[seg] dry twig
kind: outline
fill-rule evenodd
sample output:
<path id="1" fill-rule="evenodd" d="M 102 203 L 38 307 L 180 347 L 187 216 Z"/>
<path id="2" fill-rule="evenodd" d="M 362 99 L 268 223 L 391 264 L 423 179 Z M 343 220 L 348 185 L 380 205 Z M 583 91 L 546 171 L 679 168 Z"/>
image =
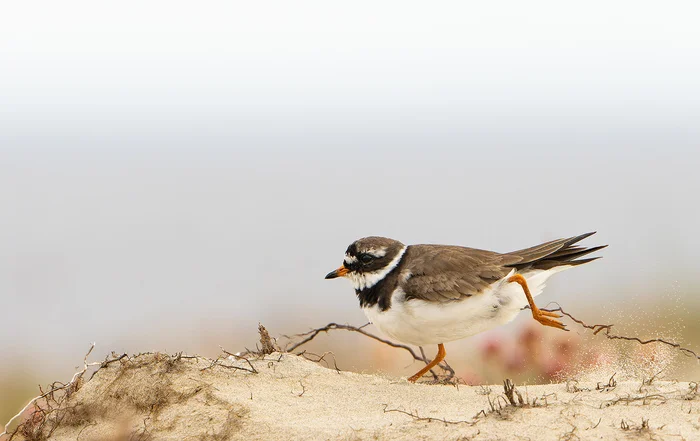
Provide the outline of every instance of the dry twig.
<path id="1" fill-rule="evenodd" d="M 632 396 L 620 397 L 610 400 L 601 403 L 600 408 L 612 406 L 621 403 L 629 404 L 635 402 L 641 401 L 642 405 L 646 405 L 654 401 L 659 401 L 664 404 L 668 399 L 663 395 L 659 394 L 652 394 L 650 395 L 636 396 Z"/>
<path id="2" fill-rule="evenodd" d="M 603 392 L 606 392 L 611 391 L 615 389 L 617 385 L 617 381 L 614 378 L 617 373 L 615 373 L 617 372 L 613 373 L 609 380 L 607 384 L 603 384 L 599 382 L 598 382 L 596 386 L 596 390 Z"/>
<path id="3" fill-rule="evenodd" d="M 645 345 L 653 343 L 658 343 L 669 346 L 678 350 L 688 356 L 693 357 L 700 361 L 700 355 L 694 351 L 684 347 L 677 343 L 661 338 L 656 338 L 644 340 L 638 337 L 632 337 L 615 334 L 611 332 L 613 324 L 602 325 L 600 324 L 590 325 L 566 312 L 557 302 L 551 302 L 557 305 L 557 308 L 553 309 L 541 308 L 544 310 L 550 312 L 559 312 L 568 317 L 581 326 L 587 329 L 593 330 L 593 334 L 596 335 L 602 331 L 604 331 L 603 335 L 607 338 L 613 340 L 619 340 L 634 341 L 642 345 Z"/>
<path id="4" fill-rule="evenodd" d="M 297 354 L 297 355 L 302 357 L 306 359 L 317 363 L 324 362 L 329 369 L 330 365 L 326 359 L 326 356 L 331 355 L 333 362 L 333 367 L 337 373 L 340 373 L 341 371 L 337 365 L 334 353 L 329 351 L 326 352 L 321 355 L 315 354 L 305 350 Z"/>
<path id="5" fill-rule="evenodd" d="M 472 426 L 476 424 L 476 421 L 457 420 L 455 421 L 451 420 L 447 420 L 443 418 L 425 417 L 421 417 L 415 412 L 409 412 L 399 409 L 388 409 L 388 404 L 383 404 L 384 408 L 384 413 L 394 412 L 401 413 L 407 415 L 411 417 L 416 421 L 437 422 L 441 422 L 445 424 L 466 424 Z"/>
<path id="6" fill-rule="evenodd" d="M 302 397 L 306 391 L 307 390 L 306 387 L 300 379 L 299 382 L 299 383 L 302 388 L 302 391 L 303 392 L 295 394 L 299 397 Z"/>
<path id="7" fill-rule="evenodd" d="M 224 355 L 220 356 L 215 359 L 211 361 L 210 365 L 206 367 L 201 369 L 202 371 L 210 369 L 216 366 L 222 367 L 227 369 L 238 370 L 248 372 L 253 374 L 257 374 L 259 372 L 257 370 L 248 358 L 230 352 L 226 350 L 222 347 L 219 347 Z M 226 360 L 231 358 L 244 361 L 248 364 L 249 368 L 226 364 L 221 363 Z"/>
<path id="8" fill-rule="evenodd" d="M 506 397 L 512 406 L 516 407 L 525 405 L 525 403 L 521 394 L 515 387 L 514 383 L 509 378 L 504 381 L 504 393 Z M 517 402 L 515 397 L 517 396 Z"/>
<path id="9" fill-rule="evenodd" d="M 83 368 L 80 371 L 76 372 L 68 383 L 64 383 L 56 382 L 52 384 L 49 390 L 45 392 L 40 388 L 41 394 L 33 398 L 15 415 L 5 424 L 3 432 L 0 433 L 0 437 L 8 434 L 9 427 L 13 422 L 19 418 L 33 406 L 43 399 L 53 399 L 55 402 L 54 394 L 60 391 L 64 392 L 64 398 L 66 398 L 79 389 L 82 384 L 82 378 L 89 367 L 101 365 L 101 362 L 96 362 L 88 363 L 87 359 L 95 347 L 95 343 L 92 343 L 84 358 Z M 38 406 L 29 418 L 30 421 L 42 421 L 45 417 L 44 413 Z M 14 433 L 10 438 L 11 440 Z"/>
<path id="10" fill-rule="evenodd" d="M 303 339 L 284 348 L 284 352 L 291 352 L 314 339 L 318 335 L 323 332 L 327 332 L 333 330 L 345 330 L 359 333 L 367 337 L 396 348 L 404 349 L 410 353 L 414 360 L 421 361 L 427 364 L 431 361 L 425 355 L 420 347 L 421 355 L 419 355 L 410 347 L 406 345 L 395 343 L 377 336 L 364 330 L 364 328 L 370 324 L 370 322 L 358 327 L 345 324 L 330 323 L 325 326 L 314 329 L 305 333 L 297 334 L 292 336 L 284 335 L 284 337 L 290 339 L 299 338 L 303 337 Z M 443 361 L 438 366 L 448 373 L 444 381 L 448 382 L 454 378 L 455 372 L 447 363 Z M 435 380 L 439 379 L 438 375 L 432 372 Z"/>
<path id="11" fill-rule="evenodd" d="M 260 334 L 261 351 L 263 354 L 268 355 L 274 352 L 278 351 L 277 346 L 273 340 L 270 336 L 268 331 L 260 322 L 258 326 L 259 336 Z"/>

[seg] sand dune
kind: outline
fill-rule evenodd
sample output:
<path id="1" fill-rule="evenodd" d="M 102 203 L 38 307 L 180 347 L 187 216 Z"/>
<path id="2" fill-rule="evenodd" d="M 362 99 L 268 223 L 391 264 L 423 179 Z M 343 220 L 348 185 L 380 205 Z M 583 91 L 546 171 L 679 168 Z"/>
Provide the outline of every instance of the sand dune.
<path id="1" fill-rule="evenodd" d="M 554 384 L 516 387 L 509 400 L 502 385 L 488 387 L 456 385 L 410 384 L 405 379 L 336 371 L 295 355 L 275 353 L 246 360 L 191 358 L 158 354 L 146 354 L 118 360 L 102 367 L 64 400 L 25 422 L 13 439 L 90 440 L 127 440 L 358 439 L 529 439 L 536 440 L 583 439 L 700 439 L 700 395 L 697 384 L 684 382 L 615 382 Z"/>

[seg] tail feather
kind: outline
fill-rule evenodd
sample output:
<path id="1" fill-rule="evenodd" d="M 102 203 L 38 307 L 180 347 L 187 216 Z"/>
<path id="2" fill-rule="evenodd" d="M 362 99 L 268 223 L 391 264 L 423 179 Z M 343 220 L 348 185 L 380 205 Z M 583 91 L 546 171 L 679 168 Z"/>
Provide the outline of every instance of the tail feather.
<path id="1" fill-rule="evenodd" d="M 603 257 L 598 257 L 568 261 L 550 260 L 546 260 L 538 261 L 536 264 L 526 268 L 541 270 L 547 270 L 558 267 L 571 266 L 575 266 L 583 264 L 602 258 Z"/>
<path id="2" fill-rule="evenodd" d="M 596 233 L 592 232 L 569 238 L 560 239 L 522 250 L 512 252 L 506 254 L 510 261 L 506 266 L 514 268 L 519 271 L 527 269 L 538 269 L 545 270 L 561 266 L 580 265 L 598 259 L 599 257 L 575 260 L 606 247 L 606 245 L 587 248 L 583 246 L 573 246 L 573 245 Z"/>
<path id="3" fill-rule="evenodd" d="M 547 260 L 570 261 L 586 255 L 597 251 L 606 247 L 608 245 L 603 245 L 590 248 L 578 247 L 574 247 L 567 249 L 561 250 L 546 257 Z"/>

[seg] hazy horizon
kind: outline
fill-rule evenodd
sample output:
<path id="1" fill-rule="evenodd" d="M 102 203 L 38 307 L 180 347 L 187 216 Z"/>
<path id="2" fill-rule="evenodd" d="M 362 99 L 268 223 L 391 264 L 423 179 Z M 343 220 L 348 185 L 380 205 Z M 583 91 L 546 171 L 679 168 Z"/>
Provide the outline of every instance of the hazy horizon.
<path id="1" fill-rule="evenodd" d="M 642 2 L 592 3 L 573 11 L 557 2 L 427 6 L 414 3 L 357 3 L 338 10 L 325 3 L 250 5 L 217 3 L 197 8 L 181 2 L 123 3 L 119 5 L 46 3 L 7 5 L 0 19 L 0 285 L 4 315 L 0 337 L 3 376 L 12 369 L 71 371 L 94 340 L 98 345 L 94 355 L 151 350 L 199 351 L 218 346 L 253 345 L 258 321 L 279 333 L 291 333 L 331 322 L 365 323 L 349 282 L 322 279 L 340 264 L 346 246 L 360 236 L 384 235 L 409 243 L 445 243 L 506 252 L 556 238 L 597 230 L 585 245 L 608 244 L 601 260 L 553 277 L 541 299 L 585 312 L 674 301 L 691 315 L 700 311 L 699 171 L 700 151 L 700 29 L 696 2 L 660 7 Z"/>

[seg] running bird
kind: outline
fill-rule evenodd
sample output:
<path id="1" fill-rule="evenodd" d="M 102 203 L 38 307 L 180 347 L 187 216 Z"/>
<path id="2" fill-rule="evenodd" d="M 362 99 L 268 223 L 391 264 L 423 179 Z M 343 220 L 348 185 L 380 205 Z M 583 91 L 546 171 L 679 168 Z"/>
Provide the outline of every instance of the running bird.
<path id="1" fill-rule="evenodd" d="M 593 233 L 547 242 L 530 248 L 503 254 L 495 252 L 457 246 L 437 245 L 405 245 L 398 241 L 382 237 L 366 237 L 353 242 L 347 249 L 342 266 L 326 275 L 326 279 L 345 277 L 351 279 L 361 307 L 370 321 L 389 337 L 408 344 L 419 345 L 438 344 L 438 352 L 435 359 L 408 380 L 414 382 L 445 358 L 444 343 L 461 339 L 509 322 L 514 319 L 524 306 L 529 305 L 534 319 L 546 326 L 566 330 L 559 314 L 541 310 L 535 304 L 533 298 L 542 292 L 546 281 L 552 274 L 599 258 L 579 259 L 608 245 L 587 248 L 576 244 Z"/>

